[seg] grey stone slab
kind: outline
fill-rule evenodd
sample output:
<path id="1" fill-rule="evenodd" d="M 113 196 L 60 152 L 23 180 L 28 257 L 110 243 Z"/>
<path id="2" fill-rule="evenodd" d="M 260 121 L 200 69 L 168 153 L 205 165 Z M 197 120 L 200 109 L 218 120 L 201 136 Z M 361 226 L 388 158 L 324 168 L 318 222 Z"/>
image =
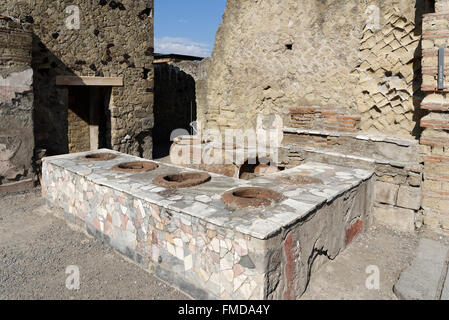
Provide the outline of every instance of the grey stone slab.
<path id="1" fill-rule="evenodd" d="M 407 300 L 434 300 L 439 298 L 439 293 L 438 291 L 441 277 L 445 267 L 448 251 L 449 248 L 436 241 L 428 239 L 421 239 L 414 259 L 409 267 L 403 271 L 398 281 L 394 287 L 394 292 L 400 299 Z"/>

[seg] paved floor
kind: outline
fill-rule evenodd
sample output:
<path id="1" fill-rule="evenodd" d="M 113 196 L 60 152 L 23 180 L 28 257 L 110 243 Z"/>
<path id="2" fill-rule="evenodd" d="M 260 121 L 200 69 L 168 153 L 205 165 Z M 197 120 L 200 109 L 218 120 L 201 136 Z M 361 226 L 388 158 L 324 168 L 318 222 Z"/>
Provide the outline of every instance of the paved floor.
<path id="1" fill-rule="evenodd" d="M 40 197 L 40 191 L 37 189 L 28 193 L 0 197 L 0 299 L 189 299 L 184 294 L 172 288 L 130 262 L 99 241 L 69 228 L 64 221 L 57 218 L 43 208 L 43 201 Z M 348 249 L 313 273 L 308 289 L 302 299 L 398 299 L 393 292 L 393 287 L 402 271 L 408 267 L 413 259 L 420 238 L 428 235 L 421 234 L 417 237 L 391 231 L 385 227 L 375 226 L 355 240 Z M 81 279 L 79 292 L 68 290 L 65 285 L 68 276 L 65 272 L 69 265 L 79 266 Z M 373 271 L 379 270 L 379 289 L 367 289 L 366 284 L 368 278 L 372 280 Z M 436 237 L 436 241 L 449 243 L 449 239 Z"/>

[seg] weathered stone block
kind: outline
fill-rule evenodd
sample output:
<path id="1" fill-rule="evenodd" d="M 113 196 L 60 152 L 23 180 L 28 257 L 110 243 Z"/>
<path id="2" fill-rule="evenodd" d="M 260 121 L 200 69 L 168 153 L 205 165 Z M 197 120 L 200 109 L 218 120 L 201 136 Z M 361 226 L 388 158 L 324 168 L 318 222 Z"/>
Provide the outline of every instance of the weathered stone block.
<path id="1" fill-rule="evenodd" d="M 416 187 L 420 187 L 422 183 L 422 176 L 417 174 L 410 174 L 407 180 L 410 186 Z"/>
<path id="2" fill-rule="evenodd" d="M 394 287 L 394 291 L 399 298 L 403 300 L 433 300 L 439 298 L 440 277 L 445 270 L 445 263 L 448 252 L 448 248 L 439 242 L 428 239 L 422 239 L 417 249 L 415 257 L 409 267 L 402 273 L 398 282 Z"/>
<path id="3" fill-rule="evenodd" d="M 375 201 L 380 203 L 394 205 L 396 204 L 399 187 L 398 185 L 379 181 L 378 180 L 375 184 Z"/>
<path id="4" fill-rule="evenodd" d="M 415 213 L 413 210 L 395 207 L 386 207 L 374 206 L 374 216 L 375 222 L 379 224 L 386 225 L 394 229 L 405 232 L 413 232 L 415 229 Z"/>
<path id="5" fill-rule="evenodd" d="M 397 205 L 400 207 L 417 210 L 420 209 L 422 200 L 422 192 L 421 188 L 418 188 L 406 186 L 400 186 L 398 194 Z"/>

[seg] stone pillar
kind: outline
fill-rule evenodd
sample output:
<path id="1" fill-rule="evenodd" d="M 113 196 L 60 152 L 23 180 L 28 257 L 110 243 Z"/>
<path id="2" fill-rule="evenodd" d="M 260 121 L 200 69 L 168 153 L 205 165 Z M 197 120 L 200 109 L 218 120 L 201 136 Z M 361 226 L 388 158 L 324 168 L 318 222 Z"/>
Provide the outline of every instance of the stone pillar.
<path id="1" fill-rule="evenodd" d="M 421 120 L 423 132 L 420 140 L 424 163 L 424 181 L 423 196 L 424 224 L 436 229 L 441 229 L 449 230 L 449 94 L 449 82 L 447 76 L 449 72 L 449 0 L 437 0 L 435 5 L 436 13 L 426 14 L 423 18 L 422 56 L 422 67 L 423 77 L 422 90 L 427 94 L 420 107 L 430 113 Z M 445 80 L 444 89 L 438 90 L 438 50 L 445 47 L 445 59 L 444 70 Z"/>
<path id="2" fill-rule="evenodd" d="M 31 66 L 31 57 L 32 35 L 30 25 L 9 17 L 0 16 L 0 193 L 23 190 L 34 186 L 34 175 L 32 163 L 34 148 L 33 121 L 33 93 L 32 89 L 33 73 Z"/>

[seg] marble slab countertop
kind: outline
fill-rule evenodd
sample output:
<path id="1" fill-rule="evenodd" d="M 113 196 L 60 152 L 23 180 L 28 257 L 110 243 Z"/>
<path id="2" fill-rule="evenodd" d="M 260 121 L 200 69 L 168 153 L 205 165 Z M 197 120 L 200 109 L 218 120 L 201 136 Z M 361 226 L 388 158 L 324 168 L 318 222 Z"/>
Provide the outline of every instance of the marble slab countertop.
<path id="1" fill-rule="evenodd" d="M 198 170 L 181 167 L 155 161 L 159 166 L 156 170 L 142 173 L 127 173 L 111 171 L 111 168 L 119 163 L 133 161 L 151 161 L 106 149 L 96 151 L 47 157 L 43 161 L 83 177 L 95 184 L 102 185 L 120 191 L 170 210 L 193 216 L 220 227 L 229 228 L 250 236 L 260 239 L 266 239 L 276 234 L 283 228 L 291 226 L 326 202 L 330 202 L 347 191 L 357 186 L 372 177 L 373 171 L 349 168 L 314 162 L 309 162 L 293 168 L 268 176 L 260 177 L 250 180 L 241 180 L 211 173 L 212 179 L 204 184 L 192 187 L 175 189 L 164 188 L 151 183 L 155 177 L 164 174 L 174 174 L 182 172 L 198 172 Z M 247 208 L 234 210 L 229 208 L 221 199 L 222 193 L 240 187 L 264 187 L 283 194 L 284 198 L 281 202 L 262 208 Z M 293 176 L 299 174 L 321 179 L 322 183 L 318 184 L 297 185 L 284 182 L 278 178 Z M 90 161 L 80 160 L 82 156 L 100 152 L 108 152 L 118 155 L 114 159 L 106 161 Z"/>

